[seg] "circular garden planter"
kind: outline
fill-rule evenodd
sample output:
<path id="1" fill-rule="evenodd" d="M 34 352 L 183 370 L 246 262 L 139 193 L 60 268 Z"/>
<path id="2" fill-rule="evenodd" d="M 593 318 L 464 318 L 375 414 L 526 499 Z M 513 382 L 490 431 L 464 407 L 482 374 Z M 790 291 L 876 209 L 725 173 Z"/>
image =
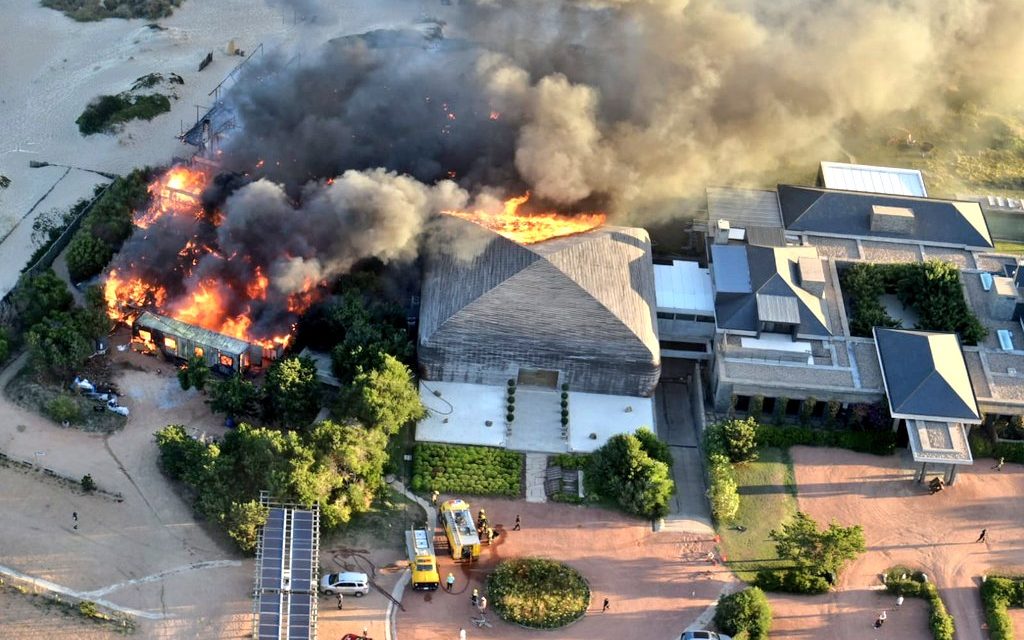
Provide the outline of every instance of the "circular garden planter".
<path id="1" fill-rule="evenodd" d="M 495 612 L 505 620 L 528 628 L 539 629 L 556 629 L 569 625 L 582 617 L 586 612 L 590 602 L 590 589 L 584 577 L 576 570 L 562 563 L 542 558 L 518 558 L 501 562 L 488 579 L 488 594 Z"/>

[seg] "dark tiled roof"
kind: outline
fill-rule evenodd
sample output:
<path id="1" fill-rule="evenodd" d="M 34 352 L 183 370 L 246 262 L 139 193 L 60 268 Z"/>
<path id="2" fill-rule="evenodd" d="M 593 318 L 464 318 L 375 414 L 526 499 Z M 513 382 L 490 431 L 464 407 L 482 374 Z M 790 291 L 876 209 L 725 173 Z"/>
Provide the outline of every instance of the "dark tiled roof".
<path id="1" fill-rule="evenodd" d="M 912 417 L 942 421 L 978 421 L 980 415 L 957 334 L 875 328 L 874 335 L 891 413 L 895 417 Z"/>
<path id="2" fill-rule="evenodd" d="M 799 334 L 832 336 L 822 300 L 799 286 L 795 274 L 797 261 L 802 257 L 818 258 L 814 247 L 765 247 L 745 245 L 712 245 L 712 270 L 715 280 L 715 300 L 717 321 L 720 328 L 750 331 L 757 331 L 759 327 L 758 296 L 762 297 L 762 311 L 772 308 L 791 319 L 795 318 L 794 311 L 799 312 Z M 793 299 L 783 310 L 777 297 Z M 723 274 L 727 277 L 725 289 L 719 284 Z"/>
<path id="3" fill-rule="evenodd" d="M 828 233 L 856 236 L 881 237 L 979 247 L 994 247 L 980 204 L 973 202 L 959 202 L 926 198 L 885 195 L 787 185 L 778 185 L 778 196 L 786 230 Z M 872 209 L 875 205 L 913 209 L 916 229 L 910 234 L 870 230 Z"/>

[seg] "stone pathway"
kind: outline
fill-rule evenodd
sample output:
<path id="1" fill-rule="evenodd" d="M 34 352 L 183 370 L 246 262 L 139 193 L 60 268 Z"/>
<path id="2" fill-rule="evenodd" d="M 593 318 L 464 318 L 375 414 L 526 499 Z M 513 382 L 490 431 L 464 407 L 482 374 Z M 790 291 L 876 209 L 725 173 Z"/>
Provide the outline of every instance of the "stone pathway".
<path id="1" fill-rule="evenodd" d="M 545 472 L 547 465 L 547 454 L 537 453 L 527 453 L 525 457 L 525 469 L 526 501 L 534 503 L 543 503 L 547 502 L 544 486 Z"/>

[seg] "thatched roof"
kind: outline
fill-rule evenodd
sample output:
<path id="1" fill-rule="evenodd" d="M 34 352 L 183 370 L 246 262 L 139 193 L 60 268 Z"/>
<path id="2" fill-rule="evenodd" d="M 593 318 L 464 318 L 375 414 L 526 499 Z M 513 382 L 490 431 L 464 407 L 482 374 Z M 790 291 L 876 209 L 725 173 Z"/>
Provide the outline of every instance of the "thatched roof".
<path id="1" fill-rule="evenodd" d="M 525 246 L 475 226 L 465 231 L 478 241 L 482 250 L 467 258 L 439 250 L 428 257 L 420 314 L 420 359 L 429 371 L 432 361 L 461 359 L 508 372 L 511 363 L 521 367 L 554 368 L 565 372 L 571 365 L 620 363 L 626 375 L 631 364 L 657 368 L 660 361 L 655 315 L 655 288 L 649 236 L 642 228 L 604 227 L 589 232 Z M 595 380 L 588 386 L 599 392 L 603 384 Z M 504 357 L 514 362 L 490 362 Z"/>

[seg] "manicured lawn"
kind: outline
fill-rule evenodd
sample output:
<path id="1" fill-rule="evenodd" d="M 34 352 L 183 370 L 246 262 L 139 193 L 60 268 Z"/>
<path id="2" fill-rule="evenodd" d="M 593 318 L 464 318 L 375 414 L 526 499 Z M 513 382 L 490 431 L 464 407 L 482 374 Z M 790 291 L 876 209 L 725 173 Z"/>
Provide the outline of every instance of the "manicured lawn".
<path id="1" fill-rule="evenodd" d="M 1020 243 L 1008 241 L 1003 241 L 997 240 L 995 243 L 995 248 L 996 252 L 1005 253 L 1024 254 L 1024 243 Z"/>
<path id="2" fill-rule="evenodd" d="M 740 500 L 740 509 L 734 522 L 747 528 L 743 533 L 728 527 L 720 530 L 722 551 L 728 560 L 728 565 L 740 578 L 749 582 L 753 581 L 758 570 L 785 566 L 777 559 L 774 542 L 769 539 L 768 533 L 797 512 L 795 477 L 788 451 L 776 448 L 764 448 L 759 451 L 759 458 L 756 462 L 734 465 Z"/>

